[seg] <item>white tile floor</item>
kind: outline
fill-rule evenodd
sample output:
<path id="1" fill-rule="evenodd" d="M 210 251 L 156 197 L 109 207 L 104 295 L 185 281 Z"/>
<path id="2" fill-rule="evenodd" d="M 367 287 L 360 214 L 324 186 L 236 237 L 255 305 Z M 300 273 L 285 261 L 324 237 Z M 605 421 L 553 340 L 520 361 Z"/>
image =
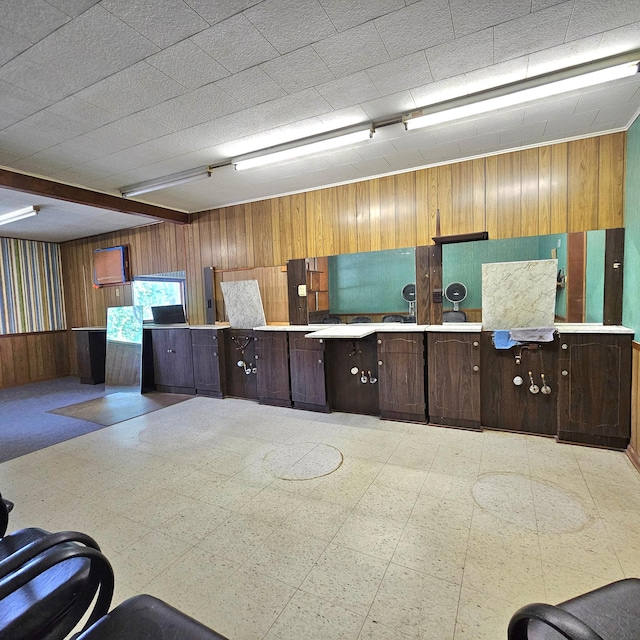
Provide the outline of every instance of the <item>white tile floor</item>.
<path id="1" fill-rule="evenodd" d="M 503 639 L 509 616 L 521 605 L 536 601 L 557 602 L 624 576 L 640 576 L 640 477 L 623 453 L 556 444 L 552 439 L 490 432 L 482 433 L 381 421 L 372 417 L 341 414 L 325 415 L 257 405 L 249 401 L 196 398 L 0 465 L 1 493 L 15 501 L 11 529 L 37 525 L 50 530 L 77 529 L 94 536 L 113 563 L 116 576 L 116 602 L 139 592 L 151 593 L 177 606 L 233 640 L 395 640 L 402 637 L 428 640 Z M 337 448 L 345 459 L 336 471 L 318 478 L 300 480 L 340 463 Z"/>

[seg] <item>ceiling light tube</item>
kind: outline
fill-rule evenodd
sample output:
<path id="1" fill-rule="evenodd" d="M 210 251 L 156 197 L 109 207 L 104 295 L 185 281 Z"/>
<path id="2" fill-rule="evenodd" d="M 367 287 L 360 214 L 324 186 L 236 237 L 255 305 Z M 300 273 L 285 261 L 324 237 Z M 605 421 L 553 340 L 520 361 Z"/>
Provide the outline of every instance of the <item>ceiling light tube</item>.
<path id="1" fill-rule="evenodd" d="M 634 75 L 638 72 L 639 59 L 633 61 L 588 71 L 593 68 L 593 64 L 543 75 L 475 94 L 458 98 L 431 106 L 405 116 L 403 121 L 407 130 L 431 126 L 524 103 Z"/>
<path id="2" fill-rule="evenodd" d="M 41 207 L 35 206 L 27 207 L 0 215 L 0 225 L 8 224 L 20 220 L 37 215 Z"/>
<path id="3" fill-rule="evenodd" d="M 185 171 L 160 178 L 131 185 L 121 188 L 120 192 L 123 197 L 133 197 L 155 191 L 186 184 L 211 176 L 212 169 L 211 165 Z"/>
<path id="4" fill-rule="evenodd" d="M 251 154 L 232 160 L 232 162 L 237 170 L 243 170 L 289 160 L 346 146 L 372 138 L 375 132 L 372 124 L 367 124 L 366 128 L 352 129 L 345 133 L 345 129 L 326 133 L 321 136 L 315 136 L 290 143 L 286 145 L 282 145 Z"/>

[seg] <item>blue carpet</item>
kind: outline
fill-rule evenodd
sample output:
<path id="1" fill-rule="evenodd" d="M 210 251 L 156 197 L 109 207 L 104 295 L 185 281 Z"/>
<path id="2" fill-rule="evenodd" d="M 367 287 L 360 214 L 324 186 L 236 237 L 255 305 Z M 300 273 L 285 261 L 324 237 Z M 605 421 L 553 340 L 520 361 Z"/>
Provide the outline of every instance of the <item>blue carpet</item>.
<path id="1" fill-rule="evenodd" d="M 105 392 L 104 385 L 81 385 L 77 377 L 66 377 L 49 381 L 34 383 L 0 390 L 0 463 L 104 427 L 95 423 L 64 416 L 47 413 L 49 410 L 104 396 Z"/>

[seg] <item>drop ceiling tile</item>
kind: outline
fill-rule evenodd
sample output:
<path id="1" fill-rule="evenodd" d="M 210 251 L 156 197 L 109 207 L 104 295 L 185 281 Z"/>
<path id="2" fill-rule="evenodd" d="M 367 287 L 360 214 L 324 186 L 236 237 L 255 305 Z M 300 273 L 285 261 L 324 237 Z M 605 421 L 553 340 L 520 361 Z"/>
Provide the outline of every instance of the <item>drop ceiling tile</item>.
<path id="1" fill-rule="evenodd" d="M 123 69 L 158 51 L 158 46 L 100 6 L 95 6 L 62 28 L 56 35 L 64 41 L 108 61 L 119 69 Z"/>
<path id="2" fill-rule="evenodd" d="M 548 8 L 505 23 L 500 24 L 494 27 L 494 58 L 496 62 L 507 60 L 533 52 L 546 49 L 563 43 L 573 6 L 573 0 Z"/>
<path id="3" fill-rule="evenodd" d="M 391 141 L 390 142 L 397 151 L 401 151 L 413 149 L 420 149 L 428 146 L 432 146 L 436 144 L 433 136 L 430 131 L 422 130 L 414 130 L 412 131 L 405 131 L 403 135 Z"/>
<path id="4" fill-rule="evenodd" d="M 99 127 L 114 121 L 118 118 L 112 113 L 84 101 L 74 96 L 69 96 L 48 108 L 53 112 L 68 118 L 73 121 L 77 121 L 84 125 L 89 126 L 91 129 Z"/>
<path id="5" fill-rule="evenodd" d="M 353 169 L 357 172 L 359 177 L 364 179 L 386 174 L 392 170 L 391 167 L 384 157 L 370 159 L 352 163 Z"/>
<path id="6" fill-rule="evenodd" d="M 475 136 L 477 133 L 475 121 L 464 122 L 438 126 L 430 129 L 430 131 L 436 144 L 438 145 Z"/>
<path id="7" fill-rule="evenodd" d="M 554 5 L 561 4 L 566 0 L 532 0 L 531 11 L 534 12 L 542 10 Z"/>
<path id="8" fill-rule="evenodd" d="M 366 102 L 361 105 L 364 110 L 372 120 L 378 120 L 415 110 L 416 106 L 414 99 L 409 91 L 405 91 L 394 94 Z"/>
<path id="9" fill-rule="evenodd" d="M 450 0 L 451 10 L 456 38 L 478 31 L 491 26 L 529 14 L 531 6 L 531 0 L 485 0 L 481 2 L 476 2 L 472 0 Z"/>
<path id="10" fill-rule="evenodd" d="M 50 108 L 40 110 L 22 121 L 23 125 L 46 132 L 50 131 L 54 131 L 60 136 L 65 139 L 73 138 L 77 136 L 81 135 L 91 129 L 91 125 L 68 118 L 61 114 L 55 112 Z"/>
<path id="11" fill-rule="evenodd" d="M 18 123 L 0 131 L 0 147 L 7 151 L 24 157 L 51 147 L 62 142 L 61 138 L 52 133 L 46 133 L 42 131 L 30 128 Z"/>
<path id="12" fill-rule="evenodd" d="M 488 66 L 493 63 L 493 29 L 487 29 L 431 48 L 426 51 L 427 58 L 434 80 L 438 80 Z"/>
<path id="13" fill-rule="evenodd" d="M 459 74 L 461 75 L 436 81 L 423 86 L 412 89 L 411 94 L 417 106 L 422 107 L 442 102 L 465 95 L 467 92 L 465 80 L 465 74 Z"/>
<path id="14" fill-rule="evenodd" d="M 389 60 L 389 55 L 372 21 L 336 35 L 327 38 L 313 45 L 313 47 L 331 70 L 338 77 L 345 76 Z"/>
<path id="15" fill-rule="evenodd" d="M 41 175 L 50 175 L 54 172 L 61 171 L 82 163 L 92 160 L 93 156 L 81 153 L 76 150 L 71 150 L 60 145 L 56 145 L 43 151 L 34 154 L 16 163 L 13 167 L 19 170 L 37 173 Z"/>
<path id="16" fill-rule="evenodd" d="M 636 118 L 638 110 L 637 105 L 635 109 L 631 108 L 629 104 L 624 105 L 615 105 L 606 109 L 600 109 L 592 124 L 595 130 L 608 130 L 622 128 L 626 128 L 631 125 Z"/>
<path id="17" fill-rule="evenodd" d="M 469 72 L 465 74 L 463 83 L 469 94 L 478 92 L 495 87 L 526 79 L 529 62 L 529 56 L 525 56 L 499 63 L 480 69 Z"/>
<path id="18" fill-rule="evenodd" d="M 239 13 L 261 1 L 262 0 L 217 0 L 213 2 L 210 0 L 185 0 L 188 5 L 192 7 L 195 11 L 211 25 L 216 24 Z"/>
<path id="19" fill-rule="evenodd" d="M 620 27 L 631 23 L 640 21 L 640 4 L 635 0 L 610 0 L 603 2 L 596 0 L 575 0 L 573 13 L 568 28 L 565 40 L 568 41 Z"/>
<path id="20" fill-rule="evenodd" d="M 146 106 L 156 105 L 186 92 L 185 88 L 154 67 L 144 61 L 131 66 L 111 76 L 108 80 L 120 90 L 129 91 L 140 98 Z"/>
<path id="21" fill-rule="evenodd" d="M 104 157 L 114 153 L 134 146 L 143 140 L 115 126 L 109 125 L 107 127 L 103 127 L 93 130 L 64 143 L 78 149 L 82 152 L 95 158 Z"/>
<path id="22" fill-rule="evenodd" d="M 304 46 L 319 41 L 337 32 L 318 0 L 265 0 L 244 12 L 244 14 L 249 20 L 281 54 L 287 53 Z"/>
<path id="23" fill-rule="evenodd" d="M 76 93 L 76 97 L 112 113 L 120 117 L 126 116 L 141 110 L 148 106 L 144 100 L 130 91 L 125 90 L 112 83 L 108 78 L 92 85 L 85 89 Z"/>
<path id="24" fill-rule="evenodd" d="M 374 20 L 375 24 L 392 59 L 396 58 L 452 40 L 454 35 L 451 13 L 447 0 L 423 0 L 410 6 Z"/>
<path id="25" fill-rule="evenodd" d="M 12 153 L 7 150 L 0 149 L 0 165 L 9 166 L 15 166 L 14 162 L 15 163 L 19 162 L 22 158 L 22 154 Z M 0 114 L 0 119 L 2 118 L 2 114 Z"/>
<path id="26" fill-rule="evenodd" d="M 570 96 L 560 96 L 556 97 L 552 100 L 538 102 L 525 105 L 525 113 L 523 121 L 524 126 L 566 116 L 569 116 L 574 113 L 579 100 L 579 95 L 572 95 Z"/>
<path id="27" fill-rule="evenodd" d="M 634 78 L 632 82 L 618 83 L 609 83 L 583 91 L 577 104 L 575 112 L 588 111 L 598 109 L 606 109 L 613 107 L 629 104 L 637 93 L 640 83 L 640 79 Z M 639 104 L 632 105 L 631 110 L 640 106 Z"/>
<path id="28" fill-rule="evenodd" d="M 209 84 L 189 92 L 175 99 L 189 107 L 195 112 L 201 112 L 206 118 L 202 121 L 213 120 L 222 116 L 241 110 L 243 106 L 238 101 L 221 89 L 215 84 Z"/>
<path id="29" fill-rule="evenodd" d="M 253 67 L 216 82 L 216 86 L 220 89 L 224 91 L 244 106 L 253 106 L 282 96 L 286 94 L 285 90 L 259 67 Z"/>
<path id="30" fill-rule="evenodd" d="M 458 145 L 463 156 L 470 156 L 488 153 L 501 148 L 500 133 L 496 131 L 496 132 L 487 133 L 464 139 L 458 140 Z"/>
<path id="31" fill-rule="evenodd" d="M 408 150 L 400 152 L 397 152 L 389 156 L 386 156 L 385 159 L 390 166 L 392 171 L 399 171 L 405 169 L 410 169 L 423 164 L 423 157 L 421 153 L 418 149 L 413 150 Z"/>
<path id="32" fill-rule="evenodd" d="M 21 118 L 33 114 L 49 105 L 50 101 L 6 82 L 0 81 L 0 110 L 17 118 Z"/>
<path id="33" fill-rule="evenodd" d="M 429 165 L 451 161 L 458 158 L 462 155 L 457 141 L 443 145 L 438 145 L 431 147 L 422 148 L 420 151 L 423 158 L 424 164 Z"/>
<path id="34" fill-rule="evenodd" d="M 191 39 L 186 39 L 162 51 L 147 58 L 147 62 L 177 82 L 190 89 L 194 89 L 218 80 L 229 75 L 228 71 L 198 46 Z"/>
<path id="35" fill-rule="evenodd" d="M 307 89 L 298 93 L 280 98 L 245 110 L 243 116 L 257 124 L 261 130 L 270 129 L 308 118 L 332 112 L 332 108 L 315 89 Z"/>
<path id="36" fill-rule="evenodd" d="M 433 79 L 431 75 L 424 51 L 422 51 L 381 64 L 366 71 L 382 97 L 430 83 Z"/>
<path id="37" fill-rule="evenodd" d="M 380 97 L 379 93 L 375 86 L 366 72 L 363 71 L 358 73 L 325 83 L 316 87 L 317 90 L 333 108 L 339 109 Z"/>
<path id="38" fill-rule="evenodd" d="M 344 2 L 340 0 L 320 0 L 320 3 L 329 17 L 331 21 L 338 31 L 343 31 L 396 10 L 404 8 L 405 4 L 403 0 L 352 0 L 349 2 Z"/>
<path id="39" fill-rule="evenodd" d="M 505 144 L 510 146 L 534 144 L 543 134 L 546 126 L 546 121 L 543 121 L 500 132 L 500 140 L 501 144 Z"/>
<path id="40" fill-rule="evenodd" d="M 69 16 L 43 0 L 21 0 L 17 2 L 9 0 L 1 0 L 0 5 L 0 25 L 9 31 L 19 35 L 28 41 L 34 43 L 44 38 L 64 24 L 69 20 Z"/>
<path id="41" fill-rule="evenodd" d="M 603 33 L 597 52 L 597 57 L 604 57 L 635 49 L 640 48 L 640 21 L 638 21 Z"/>
<path id="42" fill-rule="evenodd" d="M 101 0 L 47 0 L 48 4 L 53 5 L 68 16 L 73 17 L 77 16 L 90 8 L 99 2 Z"/>
<path id="43" fill-rule="evenodd" d="M 374 139 L 367 144 L 358 148 L 357 152 L 362 160 L 368 160 L 376 158 L 385 157 L 393 154 L 399 151 L 410 149 L 418 147 L 404 147 L 396 145 L 396 140 L 391 141 L 385 140 L 377 142 L 375 136 Z"/>
<path id="44" fill-rule="evenodd" d="M 4 64 L 28 48 L 31 43 L 21 36 L 12 32 L 0 25 L 0 66 Z"/>
<path id="45" fill-rule="evenodd" d="M 563 68 L 591 61 L 598 56 L 597 52 L 601 39 L 601 35 L 596 35 L 560 45 L 545 50 L 532 53 L 529 56 L 529 67 L 527 73 L 527 77 L 531 77 Z"/>
<path id="46" fill-rule="evenodd" d="M 264 63 L 261 65 L 262 69 L 288 93 L 293 93 L 334 79 L 333 75 L 327 66 L 311 46 L 307 46 Z"/>
<path id="47" fill-rule="evenodd" d="M 167 47 L 183 39 L 193 35 L 207 28 L 209 24 L 190 7 L 181 0 L 103 0 L 100 5 L 113 14 L 144 36 L 162 48 Z"/>
<path id="48" fill-rule="evenodd" d="M 522 126 L 524 119 L 525 107 L 514 107 L 512 108 L 499 110 L 473 119 L 475 126 L 477 135 L 518 127 Z"/>
<path id="49" fill-rule="evenodd" d="M 49 101 L 60 100 L 80 89 L 76 83 L 58 73 L 48 65 L 37 64 L 25 58 L 23 53 L 0 68 L 0 81 L 4 81 Z"/>
<path id="50" fill-rule="evenodd" d="M 553 136 L 557 138 L 563 138 L 575 135 L 580 135 L 588 127 L 590 127 L 598 114 L 598 111 L 587 111 L 577 114 L 573 114 L 569 116 L 562 116 L 557 118 L 549 119 L 545 131 L 545 136 Z"/>
<path id="51" fill-rule="evenodd" d="M 278 56 L 278 52 L 268 41 L 249 21 L 244 15 L 239 14 L 220 23 L 198 34 L 192 38 L 193 42 L 210 55 L 232 73 L 237 72 L 258 64 L 265 62 Z"/>
<path id="52" fill-rule="evenodd" d="M 105 127 L 116 126 L 124 131 L 128 131 L 137 137 L 145 141 L 162 137 L 173 133 L 173 129 L 149 117 L 147 113 L 143 112 L 139 112 L 120 119 Z"/>

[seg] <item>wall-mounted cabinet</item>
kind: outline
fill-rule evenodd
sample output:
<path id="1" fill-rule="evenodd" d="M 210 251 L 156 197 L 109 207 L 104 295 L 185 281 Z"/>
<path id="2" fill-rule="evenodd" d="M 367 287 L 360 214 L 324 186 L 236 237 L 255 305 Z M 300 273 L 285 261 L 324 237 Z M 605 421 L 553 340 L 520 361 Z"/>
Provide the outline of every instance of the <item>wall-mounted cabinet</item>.
<path id="1" fill-rule="evenodd" d="M 377 363 L 379 394 L 379 407 L 381 417 L 387 419 L 426 422 L 424 333 L 377 333 Z"/>
<path id="2" fill-rule="evenodd" d="M 192 329 L 191 334 L 194 377 L 194 382 L 197 394 L 205 395 L 220 398 L 224 397 L 224 373 L 225 353 L 222 341 L 223 330 L 211 329 Z"/>
<path id="3" fill-rule="evenodd" d="M 560 334 L 559 362 L 560 366 L 559 384 L 558 439 L 562 441 L 625 449 L 630 439 L 631 348 L 631 335 L 571 334 Z"/>
<path id="4" fill-rule="evenodd" d="M 480 364 L 480 333 L 437 332 L 428 334 L 427 342 L 429 417 L 431 423 L 475 429 L 480 429 Z"/>

